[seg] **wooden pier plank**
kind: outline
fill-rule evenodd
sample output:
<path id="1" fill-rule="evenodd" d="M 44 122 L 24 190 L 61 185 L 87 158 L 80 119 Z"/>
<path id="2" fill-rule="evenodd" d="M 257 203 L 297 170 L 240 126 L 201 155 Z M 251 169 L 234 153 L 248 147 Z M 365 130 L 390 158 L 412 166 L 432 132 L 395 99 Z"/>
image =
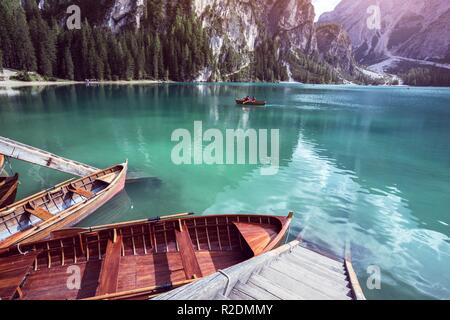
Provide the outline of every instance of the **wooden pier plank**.
<path id="1" fill-rule="evenodd" d="M 230 299 L 233 300 L 257 300 L 257 299 L 250 295 L 242 291 L 235 287 L 231 292 L 229 296 Z"/>
<path id="2" fill-rule="evenodd" d="M 291 278 L 309 285 L 312 286 L 320 286 L 320 288 L 332 294 L 340 295 L 347 295 L 351 290 L 347 287 L 347 283 L 343 282 L 339 283 L 330 278 L 321 277 L 314 273 L 299 266 L 293 266 L 285 261 L 281 262 L 281 261 L 271 265 L 270 268 L 278 271 L 283 273 Z"/>
<path id="3" fill-rule="evenodd" d="M 350 300 L 356 297 L 349 281 L 347 272 L 344 267 L 344 260 L 327 255 L 322 254 L 300 246 L 298 240 L 293 242 L 267 253 L 224 270 L 224 274 L 216 273 L 212 276 L 179 290 L 172 294 L 168 293 L 162 299 L 170 299 L 174 297 L 178 299 L 195 298 L 201 293 L 203 299 L 222 299 L 227 298 L 233 300 L 273 300 L 277 299 L 286 300 Z"/>
<path id="4" fill-rule="evenodd" d="M 332 296 L 316 287 L 312 287 L 302 282 L 292 279 L 288 277 L 282 273 L 276 270 L 265 268 L 259 275 L 272 281 L 277 283 L 281 286 L 291 291 L 300 296 L 305 297 L 305 300 L 332 300 L 333 298 Z"/>
<path id="5" fill-rule="evenodd" d="M 235 289 L 244 293 L 252 297 L 257 300 L 282 300 L 277 296 L 275 295 L 270 292 L 265 288 L 254 285 L 252 282 L 248 282 L 244 284 L 241 284 L 243 283 L 237 285 L 234 289 Z"/>
<path id="6" fill-rule="evenodd" d="M 215 298 L 214 300 L 232 300 L 228 297 L 227 297 L 220 293 L 218 293 Z"/>
<path id="7" fill-rule="evenodd" d="M 340 262 L 325 256 L 321 254 L 307 248 L 301 246 L 297 246 L 297 247 L 293 249 L 292 253 L 300 256 L 303 257 L 307 258 L 316 263 L 321 263 L 327 266 L 333 267 L 337 269 L 337 270 L 341 270 L 344 271 L 343 262 Z"/>
<path id="8" fill-rule="evenodd" d="M 290 255 L 286 255 L 286 259 L 296 264 L 301 265 L 302 265 L 306 268 L 316 270 L 320 273 L 324 273 L 332 275 L 339 279 L 345 280 L 348 278 L 345 274 L 344 270 L 339 270 L 336 268 L 322 264 L 310 259 L 308 259 L 303 256 L 301 256 L 293 254 L 288 254 Z"/>
<path id="9" fill-rule="evenodd" d="M 264 288 L 277 297 L 282 300 L 304 300 L 305 298 L 295 293 L 294 293 L 287 289 L 279 286 L 277 283 L 270 281 L 270 279 L 265 278 L 257 274 L 255 274 L 249 279 L 249 283 L 251 283 L 259 287 Z"/>
<path id="10" fill-rule="evenodd" d="M 328 272 L 322 270 L 318 268 L 315 268 L 305 264 L 294 261 L 287 257 L 280 261 L 287 269 L 295 270 L 299 272 L 298 273 L 302 272 L 307 275 L 311 275 L 318 278 L 337 286 L 344 286 L 344 287 L 348 285 L 348 280 L 344 274 L 340 274 Z"/>

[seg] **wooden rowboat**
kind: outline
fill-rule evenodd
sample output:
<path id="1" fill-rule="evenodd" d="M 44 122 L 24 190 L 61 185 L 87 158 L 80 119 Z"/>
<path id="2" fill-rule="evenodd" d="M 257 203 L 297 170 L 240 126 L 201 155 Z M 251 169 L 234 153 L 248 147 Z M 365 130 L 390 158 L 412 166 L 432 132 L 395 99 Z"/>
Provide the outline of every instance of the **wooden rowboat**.
<path id="1" fill-rule="evenodd" d="M 266 105 L 266 101 L 252 101 L 254 102 L 247 101 L 244 99 L 236 99 L 236 104 L 240 105 L 257 106 L 264 106 Z"/>
<path id="2" fill-rule="evenodd" d="M 127 162 L 95 173 L 77 180 L 70 180 L 61 184 L 20 201 L 0 210 L 0 251 L 15 244 L 40 240 L 49 236 L 52 231 L 68 226 L 73 226 L 92 213 L 112 198 L 124 188 L 127 170 Z"/>
<path id="3" fill-rule="evenodd" d="M 16 196 L 17 192 L 19 175 L 16 173 L 14 176 L 10 177 L 0 177 L 0 209 L 1 209 L 14 203 Z"/>
<path id="4" fill-rule="evenodd" d="M 71 299 L 105 300 L 126 299 L 145 299 L 188 283 L 271 250 L 284 242 L 292 217 L 291 213 L 286 217 L 255 215 L 220 215 L 189 217 L 185 214 L 83 229 L 77 228 L 60 230 L 53 233 L 51 239 L 20 245 L 0 254 L 0 299 L 56 300 Z"/>

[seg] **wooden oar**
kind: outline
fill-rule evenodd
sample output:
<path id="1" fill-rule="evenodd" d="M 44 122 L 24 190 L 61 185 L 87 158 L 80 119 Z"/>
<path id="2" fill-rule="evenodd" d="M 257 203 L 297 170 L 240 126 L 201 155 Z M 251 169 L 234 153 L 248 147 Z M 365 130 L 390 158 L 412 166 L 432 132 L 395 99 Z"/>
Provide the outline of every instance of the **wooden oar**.
<path id="1" fill-rule="evenodd" d="M 171 215 L 155 217 L 144 219 L 129 221 L 120 223 L 103 225 L 90 227 L 70 228 L 63 229 L 54 231 L 50 234 L 52 239 L 57 239 L 78 234 L 84 232 L 95 232 L 116 227 L 121 227 L 136 224 L 159 221 L 161 220 L 174 219 L 194 215 L 194 213 L 180 213 Z"/>
<path id="2" fill-rule="evenodd" d="M 96 296 L 88 298 L 82 300 L 101 300 L 120 299 L 133 298 L 133 297 L 145 295 L 147 292 L 151 298 L 160 294 L 149 294 L 151 293 L 160 290 L 174 289 L 178 287 L 186 285 L 198 280 L 199 279 L 193 279 L 189 280 L 186 280 L 178 282 L 171 283 L 166 285 L 154 286 L 143 288 L 126 291 L 109 294 Z"/>

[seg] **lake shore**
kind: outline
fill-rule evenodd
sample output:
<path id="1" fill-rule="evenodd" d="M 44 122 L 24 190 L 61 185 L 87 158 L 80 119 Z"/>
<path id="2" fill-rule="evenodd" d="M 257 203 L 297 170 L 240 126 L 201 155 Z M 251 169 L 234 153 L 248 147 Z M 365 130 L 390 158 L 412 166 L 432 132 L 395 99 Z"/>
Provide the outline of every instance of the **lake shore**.
<path id="1" fill-rule="evenodd" d="M 12 88 L 28 87 L 41 86 L 54 86 L 73 85 L 78 84 L 95 85 L 97 84 L 102 85 L 107 84 L 116 85 L 139 84 L 157 84 L 164 83 L 172 81 L 148 80 L 135 80 L 125 81 L 127 80 L 109 81 L 106 80 L 102 81 L 75 81 L 69 80 L 59 79 L 55 81 L 50 81 L 40 80 L 43 77 L 38 76 L 39 80 L 30 81 L 25 81 L 13 80 L 13 77 L 17 76 L 18 70 L 9 69 L 5 68 L 0 74 L 0 87 L 7 88 L 5 89 Z"/>
<path id="2" fill-rule="evenodd" d="M 94 82 L 72 81 L 30 81 L 30 82 L 11 80 L 4 81 L 0 81 L 0 87 L 10 88 L 14 88 L 36 86 L 58 86 L 80 84 L 94 85 L 98 84 L 101 85 L 107 84 L 116 85 L 139 84 L 155 84 L 166 83 L 165 81 L 143 80 L 137 80 L 127 81 L 123 80 L 119 81 L 98 81 Z"/>

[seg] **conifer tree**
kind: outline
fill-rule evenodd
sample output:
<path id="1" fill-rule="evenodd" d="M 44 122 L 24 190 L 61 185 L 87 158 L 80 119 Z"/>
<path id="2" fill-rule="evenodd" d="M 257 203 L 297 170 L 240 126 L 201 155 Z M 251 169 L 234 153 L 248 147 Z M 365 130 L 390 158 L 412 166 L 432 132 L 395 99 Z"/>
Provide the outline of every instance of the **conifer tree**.
<path id="1" fill-rule="evenodd" d="M 0 73 L 3 73 L 3 54 L 1 48 L 0 51 Z"/>
<path id="2" fill-rule="evenodd" d="M 70 51 L 70 46 L 69 48 L 68 46 L 64 48 L 64 54 L 62 62 L 62 70 L 63 78 L 66 79 L 70 80 L 74 80 L 74 67 L 72 57 Z"/>
<path id="3" fill-rule="evenodd" d="M 3 52 L 4 66 L 21 70 L 30 71 L 36 71 L 36 63 L 35 52 L 30 37 L 29 29 L 24 11 L 19 1 L 15 0 L 2 0 L 0 3 L 0 48 Z"/>

